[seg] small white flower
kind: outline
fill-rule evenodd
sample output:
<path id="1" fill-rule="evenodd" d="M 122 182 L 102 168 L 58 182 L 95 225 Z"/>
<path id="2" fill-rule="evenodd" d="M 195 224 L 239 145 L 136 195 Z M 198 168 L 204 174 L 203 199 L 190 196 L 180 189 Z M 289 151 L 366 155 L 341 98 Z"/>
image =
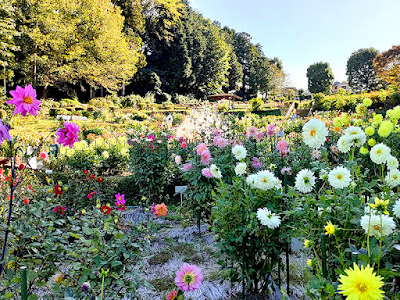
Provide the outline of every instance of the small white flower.
<path id="1" fill-rule="evenodd" d="M 390 148 L 383 144 L 384 143 L 380 143 L 376 145 L 372 147 L 372 148 L 370 151 L 370 157 L 373 162 L 377 164 L 382 164 L 386 162 L 390 156 L 390 152 L 391 152 Z"/>
<path id="2" fill-rule="evenodd" d="M 104 159 L 108 159 L 109 157 L 109 152 L 108 151 L 104 151 L 102 152 L 102 156 Z"/>
<path id="3" fill-rule="evenodd" d="M 235 172 L 237 176 L 241 176 L 245 174 L 246 173 L 246 169 L 247 167 L 246 163 L 242 162 L 243 163 L 238 163 L 235 168 Z"/>
<path id="4" fill-rule="evenodd" d="M 389 185 L 390 188 L 393 188 L 399 185 L 400 183 L 400 171 L 396 169 L 390 169 L 387 174 L 385 178 L 385 182 Z"/>
<path id="5" fill-rule="evenodd" d="M 359 127 L 354 126 L 350 126 L 345 130 L 344 134 L 346 137 L 347 143 L 354 146 L 361 147 L 366 141 L 366 135 L 364 131 Z"/>
<path id="6" fill-rule="evenodd" d="M 260 207 L 257 211 L 257 217 L 262 225 L 266 226 L 271 229 L 274 229 L 279 227 L 281 222 L 280 218 L 277 214 L 273 213 L 266 208 L 261 209 Z"/>
<path id="7" fill-rule="evenodd" d="M 394 221 L 393 218 L 385 214 L 375 215 L 376 214 L 372 214 L 370 215 L 365 215 L 361 217 L 361 221 L 360 223 L 366 234 L 368 234 L 368 232 L 370 236 L 375 236 L 379 238 L 385 236 L 392 234 L 396 226 Z"/>
<path id="8" fill-rule="evenodd" d="M 210 170 L 213 176 L 218 179 L 223 177 L 222 176 L 220 169 L 214 164 L 213 163 L 210 167 Z"/>
<path id="9" fill-rule="evenodd" d="M 351 176 L 350 172 L 347 168 L 341 167 L 337 167 L 328 173 L 328 180 L 331 186 L 335 188 L 341 189 L 349 186 L 351 182 Z"/>
<path id="10" fill-rule="evenodd" d="M 256 175 L 254 182 L 255 187 L 262 190 L 269 190 L 274 188 L 276 184 L 276 181 L 277 179 L 273 173 L 267 170 L 263 170 L 265 171 L 259 171 Z"/>
<path id="11" fill-rule="evenodd" d="M 316 178 L 311 170 L 307 169 L 303 169 L 296 175 L 295 184 L 295 188 L 299 191 L 305 193 L 307 193 L 311 191 L 315 184 Z"/>
<path id="12" fill-rule="evenodd" d="M 182 157 L 179 155 L 175 156 L 174 160 L 175 158 L 175 163 L 178 165 L 180 165 L 182 161 Z"/>
<path id="13" fill-rule="evenodd" d="M 345 153 L 349 152 L 351 148 L 351 144 L 348 142 L 347 137 L 343 135 L 343 136 L 340 137 L 338 141 L 337 146 L 340 152 Z"/>
<path id="14" fill-rule="evenodd" d="M 303 126 L 302 133 L 305 144 L 312 148 L 319 148 L 325 143 L 327 135 L 328 135 L 328 130 L 325 125 L 325 123 L 320 120 L 316 119 L 311 119 Z"/>
<path id="15" fill-rule="evenodd" d="M 246 179 L 246 183 L 252 188 L 256 188 L 255 183 L 255 179 L 256 181 L 257 176 L 256 174 L 253 174 L 249 175 Z"/>
<path id="16" fill-rule="evenodd" d="M 390 156 L 387 161 L 387 165 L 390 170 L 395 169 L 397 169 L 399 167 L 399 163 L 397 158 L 393 156 Z"/>
<path id="17" fill-rule="evenodd" d="M 399 218 L 400 218 L 400 199 L 398 199 L 395 204 L 393 208 L 393 212 L 396 217 Z"/>
<path id="18" fill-rule="evenodd" d="M 243 146 L 239 145 L 235 145 L 232 149 L 232 153 L 235 157 L 236 159 L 240 161 L 244 159 L 247 155 L 247 151 Z"/>

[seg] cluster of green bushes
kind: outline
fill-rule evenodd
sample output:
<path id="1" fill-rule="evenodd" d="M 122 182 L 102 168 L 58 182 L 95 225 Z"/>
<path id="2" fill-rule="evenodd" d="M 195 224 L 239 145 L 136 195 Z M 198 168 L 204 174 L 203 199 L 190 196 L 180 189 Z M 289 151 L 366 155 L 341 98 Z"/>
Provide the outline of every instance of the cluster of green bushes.
<path id="1" fill-rule="evenodd" d="M 400 91 L 394 88 L 390 88 L 386 90 L 373 91 L 368 93 L 355 94 L 342 91 L 332 95 L 326 95 L 319 93 L 314 95 L 315 106 L 315 110 L 338 110 L 347 111 L 349 110 L 354 111 L 356 106 L 365 98 L 370 98 L 373 102 L 372 108 L 380 108 L 384 107 L 388 108 L 400 104 Z"/>

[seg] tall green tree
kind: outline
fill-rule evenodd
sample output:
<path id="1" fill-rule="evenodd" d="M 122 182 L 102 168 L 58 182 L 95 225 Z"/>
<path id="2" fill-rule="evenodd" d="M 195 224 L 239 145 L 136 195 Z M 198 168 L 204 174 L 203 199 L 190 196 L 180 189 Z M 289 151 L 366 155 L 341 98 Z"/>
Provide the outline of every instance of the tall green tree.
<path id="1" fill-rule="evenodd" d="M 0 0 L 0 68 L 1 66 L 0 75 L 0 79 L 3 79 L 4 90 L 6 86 L 6 81 L 12 79 L 14 74 L 13 70 L 15 67 L 15 57 L 14 53 L 19 50 L 19 47 L 16 45 L 15 38 L 21 34 L 16 30 L 15 15 L 15 11 L 16 9 L 13 0 Z"/>
<path id="2" fill-rule="evenodd" d="M 88 0 L 84 1 L 74 0 L 18 0 L 22 11 L 21 26 L 24 34 L 25 44 L 25 57 L 23 61 L 23 70 L 28 78 L 35 83 L 45 86 L 84 82 L 96 87 L 104 87 L 110 90 L 116 90 L 120 88 L 122 83 L 130 79 L 137 70 L 137 66 L 141 53 L 137 44 L 129 43 L 123 32 L 124 26 L 124 20 L 119 7 L 111 4 L 106 0 Z"/>
<path id="3" fill-rule="evenodd" d="M 373 61 L 379 51 L 373 48 L 364 48 L 352 53 L 347 62 L 347 70 L 346 74 L 348 77 L 348 82 L 353 91 L 360 92 L 364 91 L 368 91 L 376 89 L 378 85 L 378 81 L 376 77 L 376 73 L 373 65 Z"/>
<path id="4" fill-rule="evenodd" d="M 319 62 L 313 64 L 308 67 L 307 72 L 308 84 L 308 88 L 311 93 L 330 93 L 334 77 L 330 67 L 328 63 Z"/>

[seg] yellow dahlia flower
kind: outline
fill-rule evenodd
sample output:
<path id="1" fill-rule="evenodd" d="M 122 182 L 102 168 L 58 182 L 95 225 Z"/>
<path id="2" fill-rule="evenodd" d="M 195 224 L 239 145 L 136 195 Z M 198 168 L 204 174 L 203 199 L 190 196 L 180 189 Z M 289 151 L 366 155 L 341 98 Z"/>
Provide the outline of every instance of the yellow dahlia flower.
<path id="1" fill-rule="evenodd" d="M 346 295 L 346 299 L 357 300 L 368 300 L 372 299 L 377 300 L 383 299 L 384 292 L 380 289 L 383 285 L 383 278 L 375 274 L 370 266 L 363 267 L 362 265 L 361 269 L 354 263 L 353 269 L 351 268 L 345 270 L 346 275 L 340 275 L 339 281 L 341 284 L 337 287 L 341 294 Z"/>
<path id="2" fill-rule="evenodd" d="M 334 225 L 333 226 L 332 222 L 329 222 L 325 227 L 326 235 L 332 235 L 334 234 L 336 229 Z"/>

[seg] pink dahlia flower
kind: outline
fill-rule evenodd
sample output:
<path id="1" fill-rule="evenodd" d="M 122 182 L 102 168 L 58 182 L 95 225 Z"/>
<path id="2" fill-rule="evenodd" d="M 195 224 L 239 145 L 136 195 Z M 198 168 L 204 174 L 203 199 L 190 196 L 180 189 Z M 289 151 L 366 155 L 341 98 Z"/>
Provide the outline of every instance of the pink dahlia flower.
<path id="1" fill-rule="evenodd" d="M 179 271 L 176 272 L 176 275 L 175 282 L 178 288 L 183 291 L 193 291 L 201 287 L 203 278 L 203 276 L 201 273 L 201 269 L 194 265 L 190 265 L 186 263 L 184 263 Z"/>
<path id="2" fill-rule="evenodd" d="M 201 153 L 201 163 L 205 165 L 209 165 L 211 162 L 212 158 L 210 152 L 207 150 L 206 150 Z"/>
<path id="3" fill-rule="evenodd" d="M 0 142 L 1 144 L 3 140 L 6 140 L 11 141 L 12 139 L 11 135 L 9 133 L 9 129 L 8 125 L 2 123 L 2 121 L 0 118 Z"/>
<path id="4" fill-rule="evenodd" d="M 223 148 L 227 146 L 228 142 L 223 138 L 219 136 L 216 136 L 213 141 L 213 144 L 218 147 L 221 148 Z"/>
<path id="5" fill-rule="evenodd" d="M 218 129 L 215 129 L 214 133 L 217 137 L 218 136 L 222 134 L 222 130 L 217 128 Z"/>
<path id="6" fill-rule="evenodd" d="M 264 133 L 262 132 L 258 132 L 256 135 L 256 137 L 257 141 L 261 141 L 264 137 Z"/>
<path id="7" fill-rule="evenodd" d="M 64 128 L 59 128 L 56 133 L 58 136 L 57 143 L 64 146 L 68 146 L 73 149 L 74 143 L 78 141 L 79 126 L 74 123 L 72 123 L 64 122 Z"/>
<path id="8" fill-rule="evenodd" d="M 188 164 L 183 165 L 183 170 L 187 172 L 188 171 L 192 170 L 193 169 L 193 165 L 190 163 L 186 163 Z"/>
<path id="9" fill-rule="evenodd" d="M 208 178 L 212 178 L 214 177 L 210 169 L 208 168 L 203 168 L 201 174 L 202 172 L 202 175 Z"/>
<path id="10" fill-rule="evenodd" d="M 178 293 L 176 293 L 178 292 L 174 290 L 172 291 L 167 295 L 166 300 L 175 300 L 176 298 Z"/>
<path id="11" fill-rule="evenodd" d="M 284 140 L 280 140 L 277 144 L 277 151 L 278 149 L 280 153 L 281 152 L 287 150 L 287 146 L 288 146 L 287 142 Z"/>
<path id="12" fill-rule="evenodd" d="M 275 126 L 276 125 L 273 124 L 269 125 L 267 131 L 267 135 L 270 137 L 275 135 Z"/>
<path id="13" fill-rule="evenodd" d="M 41 153 L 40 151 L 39 158 L 45 161 L 47 161 L 49 158 L 48 153 L 44 151 L 42 151 Z"/>
<path id="14" fill-rule="evenodd" d="M 249 137 L 255 136 L 254 137 L 257 135 L 258 131 L 256 127 L 252 126 L 248 129 L 247 134 Z"/>
<path id="15" fill-rule="evenodd" d="M 24 116 L 28 113 L 35 117 L 40 109 L 39 105 L 42 103 L 36 99 L 37 95 L 35 90 L 30 84 L 23 88 L 17 85 L 16 90 L 10 91 L 10 93 L 13 97 L 12 100 L 5 102 L 9 104 L 15 105 L 14 115 L 20 113 Z"/>
<path id="16" fill-rule="evenodd" d="M 202 152 L 207 150 L 208 152 L 208 148 L 206 144 L 204 143 L 200 143 L 198 146 L 197 144 L 196 151 L 199 156 L 200 154 L 201 156 Z"/>

